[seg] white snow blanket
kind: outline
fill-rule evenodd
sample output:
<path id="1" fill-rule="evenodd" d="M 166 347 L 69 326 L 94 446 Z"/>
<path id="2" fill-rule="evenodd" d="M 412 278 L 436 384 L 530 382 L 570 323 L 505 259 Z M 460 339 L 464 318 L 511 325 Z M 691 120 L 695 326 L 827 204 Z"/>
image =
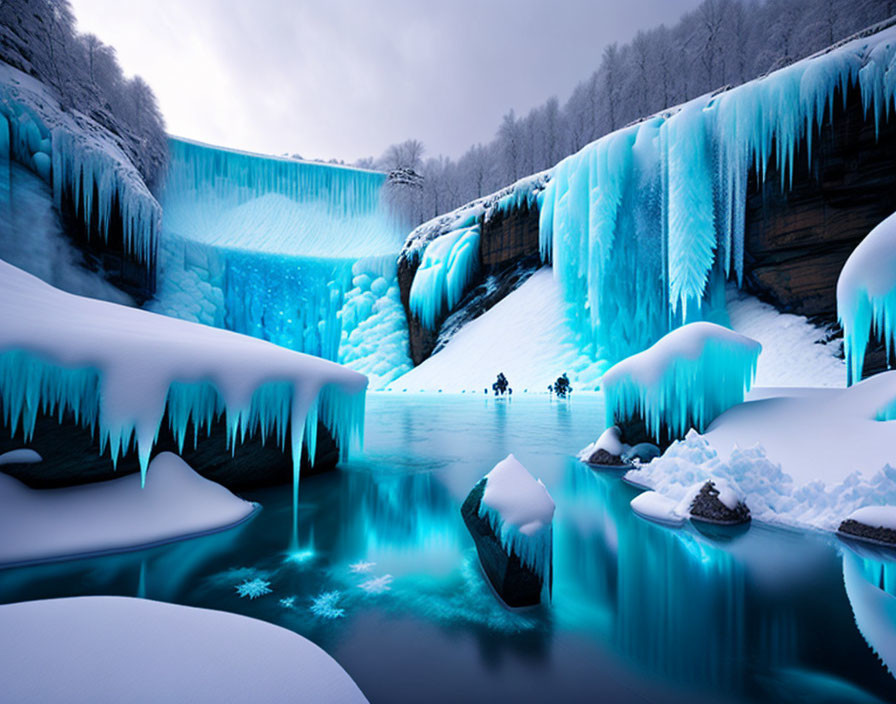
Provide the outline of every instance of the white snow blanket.
<path id="1" fill-rule="evenodd" d="M 73 704 L 189 702 L 199 704 L 278 702 L 339 703 L 367 702 L 353 680 L 328 654 L 300 635 L 265 622 L 229 613 L 124 597 L 78 597 L 0 605 L 0 629 L 8 646 L 0 663 L 4 700 L 21 704 L 60 702 Z"/>
<path id="2" fill-rule="evenodd" d="M 256 510 L 256 506 L 233 495 L 228 489 L 199 475 L 177 455 L 166 452 L 153 458 L 145 487 L 141 489 L 139 473 L 112 480 L 58 489 L 34 490 L 0 471 L 0 567 L 133 550 L 223 530 L 247 520 Z"/>
<path id="3" fill-rule="evenodd" d="M 777 396 L 745 402 L 729 409 L 711 424 L 703 436 L 693 431 L 683 440 L 672 445 L 661 457 L 625 475 L 635 483 L 652 488 L 674 499 L 681 499 L 690 486 L 708 479 L 723 479 L 742 492 L 754 518 L 768 522 L 809 526 L 835 531 L 841 521 L 857 509 L 869 505 L 896 505 L 896 421 L 878 419 L 891 416 L 896 394 L 896 371 L 876 375 L 847 389 L 782 389 Z"/>

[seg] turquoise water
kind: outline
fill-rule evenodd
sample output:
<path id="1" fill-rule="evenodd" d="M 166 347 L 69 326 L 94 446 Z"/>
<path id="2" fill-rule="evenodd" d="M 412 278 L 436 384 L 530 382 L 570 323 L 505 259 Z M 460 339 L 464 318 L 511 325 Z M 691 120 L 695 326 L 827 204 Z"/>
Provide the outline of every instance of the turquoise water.
<path id="1" fill-rule="evenodd" d="M 866 702 L 896 700 L 896 683 L 874 654 L 853 617 L 858 598 L 870 644 L 880 648 L 881 631 L 893 633 L 896 623 L 857 589 L 848 596 L 843 581 L 844 555 L 861 564 L 857 569 L 873 593 L 896 594 L 896 569 L 887 555 L 857 556 L 832 537 L 753 526 L 741 535 L 705 535 L 690 526 L 674 531 L 635 517 L 627 504 L 637 492 L 620 481 L 618 472 L 596 473 L 571 457 L 602 431 L 603 407 L 599 395 L 553 403 L 543 396 L 498 401 L 477 396 L 370 394 L 364 453 L 340 471 L 301 482 L 300 550 L 290 553 L 291 500 L 288 486 L 249 493 L 265 508 L 249 523 L 225 533 L 136 553 L 0 572 L 0 602 L 68 595 L 122 594 L 232 611 L 276 623 L 313 639 L 340 662 L 373 702 L 515 701 L 699 702 L 758 701 Z M 460 518 L 459 505 L 474 483 L 509 451 L 545 482 L 556 503 L 553 601 L 537 609 L 512 612 L 498 604 L 480 570 L 472 542 Z M 255 599 L 239 597 L 236 586 L 258 578 L 272 591 Z"/>

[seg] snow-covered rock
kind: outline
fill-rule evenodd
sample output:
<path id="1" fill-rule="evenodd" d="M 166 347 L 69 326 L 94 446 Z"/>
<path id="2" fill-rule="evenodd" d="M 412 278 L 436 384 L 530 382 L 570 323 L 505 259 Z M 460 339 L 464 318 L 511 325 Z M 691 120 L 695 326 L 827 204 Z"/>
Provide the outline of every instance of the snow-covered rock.
<path id="1" fill-rule="evenodd" d="M 655 491 L 645 491 L 634 498 L 630 503 L 632 510 L 637 514 L 649 520 L 666 525 L 681 526 L 687 518 L 678 512 L 678 502 Z"/>
<path id="2" fill-rule="evenodd" d="M 605 466 L 626 466 L 630 463 L 622 457 L 633 448 L 622 442 L 620 429 L 616 426 L 611 426 L 602 433 L 598 440 L 584 448 L 578 455 L 579 459 L 590 464 Z"/>
<path id="3" fill-rule="evenodd" d="M 101 596 L 31 601 L 0 606 L 0 630 L 16 647 L 7 648 L 0 662 L 0 675 L 6 700 L 24 703 L 67 702 L 71 704 L 105 702 L 189 702 L 216 704 L 223 702 L 294 702 L 347 704 L 367 701 L 357 686 L 336 661 L 312 642 L 289 630 L 241 615 L 132 598 Z"/>
<path id="4" fill-rule="evenodd" d="M 108 444 L 114 461 L 127 450 L 134 438 L 143 475 L 166 408 L 176 438 L 182 447 L 189 426 L 207 430 L 215 417 L 225 413 L 231 444 L 255 429 L 274 433 L 283 448 L 289 427 L 294 468 L 299 468 L 303 444 L 307 445 L 308 457 L 314 457 L 318 417 L 328 426 L 343 452 L 347 452 L 351 437 L 361 430 L 366 377 L 328 361 L 296 353 L 261 340 L 118 305 L 64 293 L 7 264 L 0 261 L 0 389 L 6 420 L 14 433 L 21 422 L 27 443 L 40 408 L 49 413 L 71 411 L 79 423 L 99 430 L 101 449 Z"/>
<path id="5" fill-rule="evenodd" d="M 877 543 L 896 546 L 896 505 L 869 505 L 852 512 L 839 526 L 839 532 L 850 537 Z"/>
<path id="6" fill-rule="evenodd" d="M 755 340 L 713 323 L 699 322 L 683 326 L 667 334 L 649 348 L 614 365 L 603 377 L 602 386 L 606 395 L 607 426 L 642 417 L 649 433 L 659 439 L 665 431 L 680 438 L 691 426 L 701 430 L 726 409 L 742 401 L 751 385 L 761 347 Z"/>
<path id="7" fill-rule="evenodd" d="M 719 525 L 735 525 L 750 522 L 750 512 L 740 491 L 723 480 L 709 480 L 702 485 L 692 498 L 689 505 L 689 513 L 691 518 Z"/>
<path id="8" fill-rule="evenodd" d="M 476 545 L 484 571 L 498 594 L 508 605 L 514 607 L 534 605 L 540 602 L 542 591 L 546 588 L 550 593 L 552 568 L 552 547 L 554 503 L 541 481 L 535 479 L 512 454 L 499 463 L 473 488 L 461 508 L 462 515 Z"/>
<path id="9" fill-rule="evenodd" d="M 172 453 L 161 453 L 151 461 L 145 487 L 141 488 L 139 475 L 134 474 L 108 481 L 61 489 L 34 490 L 0 471 L 0 567 L 58 560 L 139 549 L 223 530 L 243 522 L 255 512 L 255 505 L 236 497 L 225 488 L 200 476 L 181 459 Z"/>

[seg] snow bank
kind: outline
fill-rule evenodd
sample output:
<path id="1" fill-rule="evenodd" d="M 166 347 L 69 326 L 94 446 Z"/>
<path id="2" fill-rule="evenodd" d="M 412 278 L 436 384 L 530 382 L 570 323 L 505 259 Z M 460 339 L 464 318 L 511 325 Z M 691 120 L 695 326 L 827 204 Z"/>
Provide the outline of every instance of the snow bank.
<path id="1" fill-rule="evenodd" d="M 552 522 L 555 506 L 543 483 L 535 479 L 511 453 L 485 476 L 486 483 L 478 514 L 487 519 L 501 542 L 505 551 L 515 553 L 524 565 L 539 575 L 545 584 L 549 583 L 548 574 L 551 563 L 552 541 Z"/>
<path id="2" fill-rule="evenodd" d="M 77 111 L 63 110 L 45 85 L 6 64 L 0 64 L 0 132 L 9 136 L 8 142 L 0 137 L 0 144 L 8 144 L 8 151 L 0 148 L 0 157 L 14 159 L 52 184 L 57 206 L 61 205 L 64 196 L 70 196 L 85 216 L 87 231 L 95 224 L 104 239 L 108 239 L 113 206 L 117 206 L 122 223 L 125 252 L 149 267 L 155 262 L 162 209 L 144 183 L 139 173 L 127 157 L 117 137 Z M 98 221 L 90 220 L 95 207 Z"/>
<path id="3" fill-rule="evenodd" d="M 0 472 L 0 533 L 4 538 L 0 545 L 0 567 L 133 550 L 223 530 L 246 520 L 255 510 L 254 505 L 233 495 L 225 488 L 200 476 L 175 454 L 165 452 L 158 455 L 151 462 L 145 487 L 141 490 L 140 478 L 135 474 L 108 481 L 60 489 L 34 490 Z"/>
<path id="4" fill-rule="evenodd" d="M 39 453 L 31 449 L 25 448 L 11 451 L 0 454 L 0 466 L 7 464 L 20 464 L 24 463 L 31 464 L 42 462 L 42 458 Z"/>
<path id="5" fill-rule="evenodd" d="M 31 436 L 39 409 L 60 415 L 70 410 L 78 422 L 99 430 L 101 450 L 108 446 L 114 462 L 135 441 L 143 476 L 167 405 L 172 431 L 182 447 L 190 422 L 195 438 L 201 428 L 208 429 L 216 415 L 225 414 L 230 442 L 236 444 L 252 431 L 275 435 L 282 448 L 289 427 L 293 462 L 297 478 L 303 444 L 307 435 L 308 456 L 314 458 L 318 417 L 330 429 L 344 454 L 362 427 L 366 377 L 327 361 L 295 353 L 267 342 L 126 307 L 64 293 L 5 263 L 0 262 L 0 383 L 5 424 L 14 432 L 21 422 L 26 440 Z"/>
<path id="6" fill-rule="evenodd" d="M 673 499 L 682 499 L 691 486 L 710 479 L 726 481 L 744 495 L 754 518 L 768 522 L 836 530 L 842 520 L 863 506 L 896 504 L 896 421 L 880 419 L 891 416 L 896 394 L 896 371 L 873 376 L 847 389 L 814 389 L 811 393 L 783 390 L 783 395 L 747 402 L 731 408 L 714 421 L 703 436 L 692 430 L 684 440 L 674 443 L 661 457 L 625 475 L 634 482 L 656 490 Z"/>
<path id="7" fill-rule="evenodd" d="M 861 379 L 866 349 L 873 332 L 875 337 L 883 341 L 889 354 L 896 340 L 896 214 L 892 214 L 873 229 L 856 248 L 845 263 L 837 282 L 837 295 L 838 317 L 844 332 L 844 345 L 850 380 L 854 382 Z M 896 83 L 896 66 L 892 72 Z"/>
<path id="8" fill-rule="evenodd" d="M 574 333 L 566 314 L 567 309 L 549 266 L 537 272 L 518 288 L 482 315 L 463 326 L 442 349 L 421 364 L 387 385 L 389 389 L 415 391 L 478 392 L 490 387 L 499 372 L 504 373 L 514 391 L 544 392 L 565 371 L 576 391 L 595 390 L 606 364 L 592 360 L 592 349 Z"/>
<path id="9" fill-rule="evenodd" d="M 551 259 L 567 300 L 578 305 L 580 331 L 592 334 L 603 357 L 613 362 L 646 348 L 678 323 L 713 317 L 729 274 L 740 281 L 743 266 L 746 189 L 751 166 L 762 181 L 773 159 L 784 189 L 791 183 L 797 146 L 806 138 L 808 161 L 812 160 L 812 138 L 850 85 L 857 84 L 869 118 L 876 123 L 891 109 L 896 91 L 896 28 L 891 27 L 805 59 L 733 89 L 703 96 L 605 136 L 554 166 L 540 201 L 540 247 L 544 260 Z"/>
<path id="10" fill-rule="evenodd" d="M 366 702 L 362 693 L 345 671 L 324 651 L 300 635 L 265 622 L 229 613 L 124 597 L 83 597 L 25 602 L 0 606 L 0 630 L 15 644 L 0 661 L 0 677 L 4 684 L 4 696 L 15 702 L 52 702 L 91 703 L 102 701 L 141 702 L 309 702 Z"/>
<path id="11" fill-rule="evenodd" d="M 607 426 L 612 426 L 616 419 L 627 419 L 639 415 L 644 418 L 649 432 L 658 438 L 664 426 L 674 435 L 683 435 L 691 426 L 701 430 L 724 410 L 742 401 L 752 382 L 761 346 L 754 340 L 712 323 L 700 322 L 686 325 L 669 333 L 651 347 L 616 364 L 604 375 L 602 384 L 606 397 Z"/>

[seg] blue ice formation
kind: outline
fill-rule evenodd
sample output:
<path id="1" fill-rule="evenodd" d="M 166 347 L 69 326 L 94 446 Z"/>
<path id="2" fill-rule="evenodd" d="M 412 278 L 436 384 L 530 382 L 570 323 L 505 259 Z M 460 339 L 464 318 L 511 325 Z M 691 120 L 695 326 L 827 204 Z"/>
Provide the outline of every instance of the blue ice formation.
<path id="1" fill-rule="evenodd" d="M 845 355 L 847 363 L 849 384 L 861 380 L 867 346 L 872 337 L 883 341 L 889 358 L 896 342 L 896 214 L 892 214 L 874 228 L 856 248 L 845 263 L 838 280 L 837 291 L 838 318 L 843 330 Z"/>
<path id="2" fill-rule="evenodd" d="M 635 417 L 642 417 L 649 433 L 659 440 L 664 427 L 674 436 L 681 437 L 692 427 L 702 432 L 713 419 L 732 406 L 742 402 L 754 379 L 761 347 L 759 343 L 743 335 L 709 322 L 696 322 L 673 330 L 649 348 L 614 365 L 603 377 L 602 386 L 605 395 L 607 426 Z"/>
<path id="3" fill-rule="evenodd" d="M 397 224 L 381 197 L 386 175 L 377 172 L 227 150 L 178 139 L 170 139 L 171 155 L 163 198 L 165 214 L 161 259 L 164 276 L 153 310 L 243 333 L 298 351 L 345 363 L 373 376 L 375 381 L 392 379 L 408 366 L 405 332 L 398 332 L 396 311 L 400 306 L 396 278 L 395 254 L 402 238 Z M 357 329 L 384 335 L 385 345 L 362 338 Z"/>
<path id="4" fill-rule="evenodd" d="M 896 569 L 889 556 L 869 550 L 848 548 L 843 550 L 843 578 L 847 596 L 857 625 L 864 638 L 891 674 L 896 674 L 896 593 Z"/>
<path id="5" fill-rule="evenodd" d="M 542 172 L 525 178 L 508 187 L 420 225 L 407 238 L 399 256 L 400 260 L 419 265 L 415 273 L 410 293 L 409 308 L 427 329 L 435 329 L 444 314 L 450 311 L 462 298 L 467 288 L 475 278 L 480 268 L 480 236 L 482 227 L 493 218 L 525 207 L 536 208 L 549 178 L 548 172 Z"/>
<path id="6" fill-rule="evenodd" d="M 272 592 L 269 581 L 259 578 L 245 581 L 235 587 L 237 593 L 240 598 L 248 598 L 252 600 L 268 594 Z"/>
<path id="7" fill-rule="evenodd" d="M 124 252 L 148 267 L 154 266 L 160 229 L 161 209 L 133 165 L 115 144 L 113 136 L 80 114 L 64 112 L 36 81 L 8 68 L 0 77 L 0 159 L 16 161 L 36 173 L 52 187 L 57 208 L 70 197 L 88 233 L 95 227 L 104 240 L 108 242 L 110 224 L 116 214 L 121 220 Z M 0 170 L 0 199 L 8 193 L 8 170 Z"/>
<path id="8" fill-rule="evenodd" d="M 751 165 L 762 181 L 772 164 L 779 171 L 781 189 L 790 186 L 798 145 L 806 138 L 806 158 L 812 162 L 812 139 L 838 98 L 845 102 L 848 87 L 858 85 L 868 117 L 877 123 L 888 116 L 896 91 L 896 29 L 890 28 L 791 65 L 726 92 L 706 96 L 611 133 L 563 160 L 552 171 L 543 195 L 540 216 L 540 245 L 543 258 L 550 259 L 568 300 L 579 306 L 581 327 L 594 336 L 601 357 L 614 362 L 642 349 L 682 323 L 716 317 L 720 299 L 719 288 L 728 275 L 740 282 L 743 266 L 745 205 L 747 180 Z"/>
<path id="9" fill-rule="evenodd" d="M 480 228 L 479 223 L 453 231 L 436 239 L 426 246 L 419 266 L 415 274 L 410 291 L 409 308 L 427 329 L 433 329 L 443 312 L 452 310 L 460 301 L 466 288 L 477 273 L 479 265 Z"/>

